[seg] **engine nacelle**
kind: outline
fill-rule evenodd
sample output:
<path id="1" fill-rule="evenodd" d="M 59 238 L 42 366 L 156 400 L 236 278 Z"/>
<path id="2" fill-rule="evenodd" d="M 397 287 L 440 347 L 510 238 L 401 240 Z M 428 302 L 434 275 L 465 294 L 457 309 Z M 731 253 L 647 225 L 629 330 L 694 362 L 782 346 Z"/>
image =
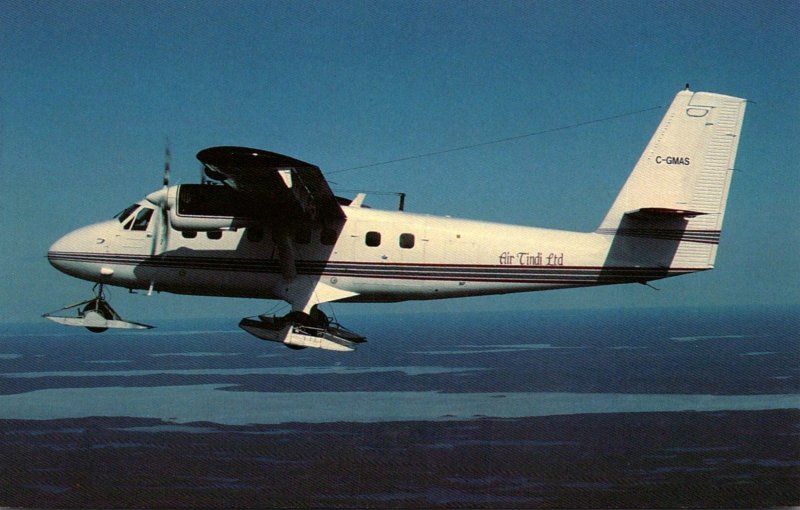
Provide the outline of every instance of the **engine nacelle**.
<path id="1" fill-rule="evenodd" d="M 199 231 L 234 230 L 259 224 L 248 204 L 242 203 L 241 197 L 236 191 L 225 186 L 193 184 L 184 184 L 176 187 L 175 196 L 169 196 L 170 207 L 169 211 L 171 228 L 181 231 Z"/>
<path id="2" fill-rule="evenodd" d="M 236 230 L 240 228 L 252 227 L 258 223 L 253 220 L 244 218 L 228 217 L 215 217 L 188 215 L 181 215 L 173 210 L 170 210 L 170 224 L 173 229 L 180 231 L 197 231 Z"/>

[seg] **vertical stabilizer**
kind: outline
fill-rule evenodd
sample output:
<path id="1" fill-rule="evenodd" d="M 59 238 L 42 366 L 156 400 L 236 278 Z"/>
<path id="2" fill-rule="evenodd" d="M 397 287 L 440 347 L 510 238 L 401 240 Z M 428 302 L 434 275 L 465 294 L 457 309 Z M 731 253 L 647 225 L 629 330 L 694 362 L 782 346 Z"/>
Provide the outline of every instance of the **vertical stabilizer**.
<path id="1" fill-rule="evenodd" d="M 727 200 L 746 103 L 744 99 L 712 93 L 685 90 L 678 93 L 659 126 L 599 228 L 597 233 L 629 238 L 623 243 L 628 247 L 617 256 L 623 260 L 609 261 L 631 264 L 657 259 L 671 268 L 704 269 L 713 267 Z"/>

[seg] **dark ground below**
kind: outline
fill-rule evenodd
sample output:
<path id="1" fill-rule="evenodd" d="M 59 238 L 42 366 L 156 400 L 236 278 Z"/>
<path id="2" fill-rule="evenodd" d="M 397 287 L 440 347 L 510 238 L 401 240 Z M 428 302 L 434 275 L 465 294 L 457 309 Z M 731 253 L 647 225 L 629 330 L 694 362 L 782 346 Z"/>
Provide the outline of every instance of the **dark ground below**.
<path id="1" fill-rule="evenodd" d="M 39 421 L 0 420 L 0 505 L 16 507 L 170 508 L 191 507 L 450 507 L 523 508 L 528 507 L 681 508 L 790 506 L 800 504 L 800 411 L 764 411 L 756 412 L 614 414 L 432 422 L 300 424 L 229 426 L 208 423 L 176 424 L 141 418 L 93 418 Z"/>

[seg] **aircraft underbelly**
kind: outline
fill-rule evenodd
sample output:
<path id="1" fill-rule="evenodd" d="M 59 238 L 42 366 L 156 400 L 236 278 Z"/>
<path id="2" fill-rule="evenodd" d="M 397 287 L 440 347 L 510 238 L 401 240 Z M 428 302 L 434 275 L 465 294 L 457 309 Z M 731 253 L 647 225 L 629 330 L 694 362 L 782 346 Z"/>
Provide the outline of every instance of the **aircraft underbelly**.
<path id="1" fill-rule="evenodd" d="M 470 282 L 432 281 L 422 284 L 412 280 L 408 281 L 381 279 L 369 279 L 365 281 L 353 282 L 351 289 L 358 292 L 357 296 L 347 299 L 348 302 L 394 302 L 414 300 L 429 300 L 521 292 L 526 292 L 558 288 L 557 286 L 538 284 L 490 283 Z"/>
<path id="2" fill-rule="evenodd" d="M 310 279 L 344 291 L 353 292 L 359 294 L 351 301 L 393 301 L 439 299 L 454 297 L 540 290 L 555 288 L 563 285 L 532 282 L 492 282 L 463 280 L 433 279 L 420 280 L 414 277 L 348 276 L 338 273 L 300 274 L 296 279 Z M 132 276 L 130 271 L 119 270 L 120 278 L 114 280 L 114 284 L 136 288 L 148 288 L 151 281 L 155 291 L 195 295 L 221 295 L 256 298 L 279 298 L 274 289 L 285 282 L 280 274 L 267 272 L 202 270 L 198 269 L 160 269 L 144 266 L 134 270 Z"/>

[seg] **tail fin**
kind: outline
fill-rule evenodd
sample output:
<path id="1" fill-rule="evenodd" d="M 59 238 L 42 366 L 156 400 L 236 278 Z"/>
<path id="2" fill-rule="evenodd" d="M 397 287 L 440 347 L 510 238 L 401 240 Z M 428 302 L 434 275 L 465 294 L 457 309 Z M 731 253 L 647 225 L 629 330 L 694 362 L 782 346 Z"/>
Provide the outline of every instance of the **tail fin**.
<path id="1" fill-rule="evenodd" d="M 677 94 L 655 133 L 596 233 L 616 236 L 614 244 L 624 248 L 609 254 L 609 263 L 643 264 L 656 263 L 666 268 L 697 270 L 713 268 L 746 104 L 744 99 L 712 93 L 684 90 Z M 628 238 L 619 244 L 620 237 Z"/>

